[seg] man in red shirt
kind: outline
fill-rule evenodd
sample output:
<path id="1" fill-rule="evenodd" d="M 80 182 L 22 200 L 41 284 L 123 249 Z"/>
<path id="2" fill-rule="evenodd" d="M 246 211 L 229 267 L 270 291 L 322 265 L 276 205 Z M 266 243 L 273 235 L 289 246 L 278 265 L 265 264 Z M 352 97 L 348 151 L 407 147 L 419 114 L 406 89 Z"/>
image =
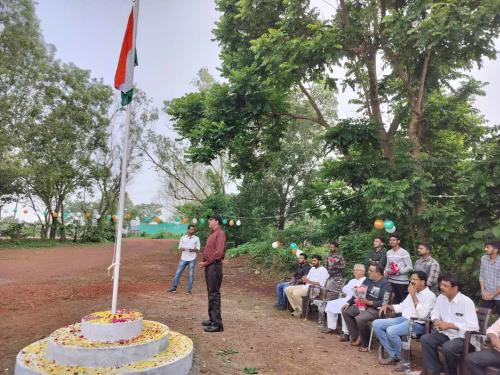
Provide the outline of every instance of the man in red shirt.
<path id="1" fill-rule="evenodd" d="M 224 258 L 226 246 L 226 233 L 219 227 L 222 223 L 222 218 L 218 215 L 212 215 L 208 221 L 211 232 L 207 240 L 203 253 L 203 261 L 199 263 L 200 268 L 205 268 L 205 278 L 207 286 L 208 296 L 208 311 L 209 319 L 202 322 L 205 332 L 219 332 L 223 331 L 223 326 L 221 314 L 221 298 L 220 289 L 223 277 L 222 266 L 222 261 Z"/>

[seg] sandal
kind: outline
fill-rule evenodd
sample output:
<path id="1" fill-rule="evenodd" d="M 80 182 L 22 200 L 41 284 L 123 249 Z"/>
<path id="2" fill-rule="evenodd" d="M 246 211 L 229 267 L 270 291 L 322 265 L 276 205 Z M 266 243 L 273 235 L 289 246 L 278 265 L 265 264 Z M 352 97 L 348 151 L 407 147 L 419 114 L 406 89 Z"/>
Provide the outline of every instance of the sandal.
<path id="1" fill-rule="evenodd" d="M 358 350 L 360 352 L 367 352 L 369 351 L 367 347 L 359 347 Z"/>

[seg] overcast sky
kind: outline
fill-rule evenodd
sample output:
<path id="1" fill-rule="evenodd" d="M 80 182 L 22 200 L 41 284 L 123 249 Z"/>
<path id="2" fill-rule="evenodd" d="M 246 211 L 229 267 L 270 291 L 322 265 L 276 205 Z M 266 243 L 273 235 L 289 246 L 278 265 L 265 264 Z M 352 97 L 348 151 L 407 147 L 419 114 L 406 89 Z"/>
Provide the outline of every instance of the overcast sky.
<path id="1" fill-rule="evenodd" d="M 153 99 L 156 105 L 160 107 L 165 99 L 175 98 L 193 90 L 191 83 L 200 67 L 206 67 L 216 76 L 219 63 L 218 46 L 212 39 L 211 31 L 219 15 L 212 0 L 143 0 L 140 6 L 137 42 L 139 65 L 135 71 L 135 83 Z M 91 70 L 94 77 L 103 79 L 106 84 L 112 85 L 118 56 L 131 4 L 129 0 L 38 0 L 37 11 L 45 41 L 55 46 L 57 50 L 56 57 L 65 62 L 72 62 L 82 68 Z M 474 71 L 474 77 L 491 83 L 486 88 L 487 96 L 478 99 L 477 105 L 489 121 L 496 124 L 500 124 L 500 107 L 497 102 L 500 95 L 500 66 L 498 61 L 487 61 L 481 71 Z M 152 168 L 148 165 L 130 184 L 128 191 L 134 203 L 145 203 L 157 201 L 160 181 Z M 348 95 L 338 97 L 340 117 L 353 115 L 353 108 L 347 104 Z M 318 6 L 323 15 L 327 16 L 332 13 L 331 1 L 313 0 L 313 5 Z M 157 127 L 164 130 L 168 125 L 164 116 Z M 500 49 L 500 42 L 497 41 L 497 49 Z"/>

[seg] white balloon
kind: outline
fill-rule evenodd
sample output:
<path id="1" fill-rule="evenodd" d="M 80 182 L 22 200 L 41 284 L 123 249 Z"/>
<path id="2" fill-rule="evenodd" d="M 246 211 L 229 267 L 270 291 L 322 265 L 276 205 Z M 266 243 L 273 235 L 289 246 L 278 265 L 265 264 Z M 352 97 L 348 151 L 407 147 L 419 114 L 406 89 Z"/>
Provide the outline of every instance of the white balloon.
<path id="1" fill-rule="evenodd" d="M 302 251 L 298 249 L 296 250 L 296 254 L 295 254 L 298 259 L 300 255 L 303 254 L 303 251 Z"/>
<path id="2" fill-rule="evenodd" d="M 395 232 L 396 231 L 396 227 L 394 226 L 393 228 L 389 229 L 385 229 L 386 231 L 387 232 L 391 234 Z"/>
<path id="3" fill-rule="evenodd" d="M 193 224 L 197 224 L 198 220 L 195 218 L 193 218 L 192 221 Z"/>
<path id="4" fill-rule="evenodd" d="M 272 243 L 272 247 L 275 248 L 275 249 L 279 247 L 279 243 L 276 241 Z"/>
<path id="5" fill-rule="evenodd" d="M 241 225 L 241 221 L 239 219 L 236 221 L 236 225 L 239 226 Z"/>
<path id="6" fill-rule="evenodd" d="M 96 214 L 95 217 L 97 220 L 101 218 L 101 215 L 100 214 Z"/>

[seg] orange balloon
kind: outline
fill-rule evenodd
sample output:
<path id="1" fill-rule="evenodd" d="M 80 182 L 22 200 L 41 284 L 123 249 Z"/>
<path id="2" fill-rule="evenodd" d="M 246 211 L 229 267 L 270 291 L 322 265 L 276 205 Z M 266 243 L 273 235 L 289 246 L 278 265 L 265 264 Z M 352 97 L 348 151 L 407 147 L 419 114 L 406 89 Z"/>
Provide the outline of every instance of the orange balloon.
<path id="1" fill-rule="evenodd" d="M 229 222 L 230 227 L 231 226 L 234 226 L 235 224 L 235 222 L 232 218 Z"/>
<path id="2" fill-rule="evenodd" d="M 375 229 L 379 230 L 383 230 L 384 228 L 384 221 L 380 219 L 378 219 L 374 221 L 374 225 Z"/>
<path id="3" fill-rule="evenodd" d="M 92 216 L 93 215 L 89 212 L 86 212 L 85 215 L 86 218 L 90 220 Z"/>
<path id="4" fill-rule="evenodd" d="M 126 213 L 124 217 L 127 221 L 131 219 L 131 214 L 130 213 Z"/>
<path id="5" fill-rule="evenodd" d="M 58 216 L 58 212 L 52 212 L 52 216 L 53 218 L 57 218 Z"/>
<path id="6" fill-rule="evenodd" d="M 28 209 L 26 207 L 23 211 L 24 214 L 27 214 L 28 213 Z"/>
<path id="7" fill-rule="evenodd" d="M 161 223 L 161 219 L 159 217 L 156 217 L 153 219 L 154 221 L 155 222 L 158 224 Z"/>
<path id="8" fill-rule="evenodd" d="M 116 215 L 112 215 L 112 219 L 115 223 L 118 219 L 118 216 Z"/>
<path id="9" fill-rule="evenodd" d="M 183 223 L 181 224 L 186 224 L 190 221 L 186 218 L 183 218 L 181 222 Z"/>

